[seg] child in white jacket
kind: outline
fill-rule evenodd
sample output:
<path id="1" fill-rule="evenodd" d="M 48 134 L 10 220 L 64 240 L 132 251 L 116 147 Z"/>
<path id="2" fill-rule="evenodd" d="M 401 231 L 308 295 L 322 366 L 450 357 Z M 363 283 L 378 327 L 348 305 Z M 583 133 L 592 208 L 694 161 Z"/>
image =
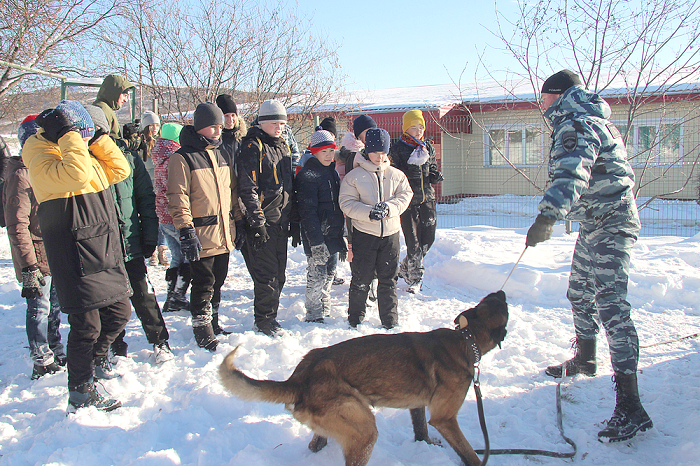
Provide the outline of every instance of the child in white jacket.
<path id="1" fill-rule="evenodd" d="M 366 157 L 355 157 L 354 168 L 344 178 L 340 188 L 339 201 L 343 214 L 352 219 L 354 264 L 349 293 L 349 324 L 354 328 L 364 319 L 370 283 L 376 273 L 378 280 L 378 303 L 380 318 L 383 327 L 390 329 L 398 324 L 396 284 L 397 280 L 400 246 L 399 240 L 400 216 L 407 208 L 413 195 L 407 179 L 403 172 L 391 166 L 388 157 L 391 136 L 385 129 L 373 128 L 367 131 L 365 139 Z"/>

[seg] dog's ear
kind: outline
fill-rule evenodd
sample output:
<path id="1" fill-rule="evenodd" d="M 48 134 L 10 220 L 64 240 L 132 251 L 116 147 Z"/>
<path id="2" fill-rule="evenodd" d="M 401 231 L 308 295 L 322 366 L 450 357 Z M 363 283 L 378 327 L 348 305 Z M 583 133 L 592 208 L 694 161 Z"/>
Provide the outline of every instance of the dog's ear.
<path id="1" fill-rule="evenodd" d="M 461 313 L 455 318 L 453 322 L 458 325 L 460 324 L 460 319 L 463 318 L 468 322 L 470 320 L 477 318 L 477 308 L 472 308 L 467 310 L 466 310 Z"/>
<path id="2" fill-rule="evenodd" d="M 464 315 L 460 314 L 457 319 L 459 328 L 462 329 L 466 328 L 468 325 L 468 320 Z"/>

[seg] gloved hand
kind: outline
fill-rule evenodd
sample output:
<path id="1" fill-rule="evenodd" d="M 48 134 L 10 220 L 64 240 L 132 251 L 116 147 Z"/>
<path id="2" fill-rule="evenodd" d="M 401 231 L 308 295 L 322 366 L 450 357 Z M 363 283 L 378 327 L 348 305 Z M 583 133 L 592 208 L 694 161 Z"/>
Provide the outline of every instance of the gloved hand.
<path id="1" fill-rule="evenodd" d="M 324 243 L 318 244 L 320 245 L 311 246 L 311 252 L 310 263 L 313 265 L 325 265 L 330 257 L 330 253 L 326 244 Z"/>
<path id="2" fill-rule="evenodd" d="M 190 226 L 191 227 L 185 227 L 180 229 L 180 241 L 181 251 L 184 257 L 190 262 L 198 261 L 200 259 L 199 252 L 203 249 L 198 238 L 194 227 Z"/>
<path id="3" fill-rule="evenodd" d="M 526 239 L 526 246 L 534 246 L 539 243 L 544 241 L 550 239 L 553 231 L 553 226 L 557 221 L 540 213 L 533 224 L 528 231 Z"/>
<path id="4" fill-rule="evenodd" d="M 263 224 L 258 227 L 251 227 L 250 230 L 251 237 L 250 239 L 252 248 L 256 251 L 260 250 L 262 248 L 269 238 L 266 228 L 265 224 Z"/>
<path id="5" fill-rule="evenodd" d="M 295 248 L 302 243 L 301 236 L 301 226 L 299 222 L 291 222 L 290 225 L 288 236 L 292 238 L 291 242 L 291 246 Z"/>
<path id="6" fill-rule="evenodd" d="M 240 250 L 245 242 L 246 238 L 246 224 L 245 220 L 239 220 L 235 222 L 236 236 L 235 234 L 234 245 L 236 250 Z"/>
<path id="7" fill-rule="evenodd" d="M 443 181 L 444 180 L 444 176 L 443 175 L 440 171 L 435 168 L 431 167 L 429 171 L 429 183 L 432 184 L 436 184 Z"/>
<path id="8" fill-rule="evenodd" d="M 157 245 L 155 244 L 144 244 L 142 247 L 142 251 L 145 258 L 148 258 L 152 256 L 156 249 Z"/>
<path id="9" fill-rule="evenodd" d="M 92 145 L 98 141 L 102 136 L 110 134 L 102 128 L 100 127 L 95 127 L 95 133 L 93 137 L 89 140 L 88 147 Z"/>
<path id="10" fill-rule="evenodd" d="M 65 113 L 58 108 L 43 110 L 35 119 L 36 123 L 44 130 L 44 137 L 48 140 L 57 144 L 59 139 L 69 131 L 79 131 L 78 127 L 74 124 L 73 124 Z"/>
<path id="11" fill-rule="evenodd" d="M 384 202 L 379 202 L 373 207 L 369 214 L 369 218 L 372 220 L 377 220 L 377 221 L 381 220 L 386 217 L 389 213 L 389 206 Z"/>
<path id="12" fill-rule="evenodd" d="M 123 125 L 123 130 L 122 135 L 123 139 L 129 141 L 134 138 L 138 135 L 138 131 L 139 125 L 140 120 L 136 120 L 132 123 L 127 123 Z"/>
<path id="13" fill-rule="evenodd" d="M 46 282 L 39 268 L 38 264 L 35 264 L 21 269 L 23 286 L 21 296 L 25 298 L 32 299 L 43 296 L 42 287 L 46 285 Z"/>

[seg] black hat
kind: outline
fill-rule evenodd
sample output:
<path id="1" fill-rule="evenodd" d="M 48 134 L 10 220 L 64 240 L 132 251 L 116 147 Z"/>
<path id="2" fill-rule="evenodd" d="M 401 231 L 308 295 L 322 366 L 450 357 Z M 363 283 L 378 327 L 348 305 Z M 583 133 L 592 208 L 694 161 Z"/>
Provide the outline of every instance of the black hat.
<path id="1" fill-rule="evenodd" d="M 356 138 L 360 137 L 359 136 L 364 130 L 372 128 L 376 128 L 377 126 L 376 122 L 368 115 L 363 114 L 357 117 L 353 122 L 353 132 Z"/>
<path id="2" fill-rule="evenodd" d="M 557 94 L 563 94 L 566 90 L 575 85 L 581 85 L 582 83 L 577 75 L 570 70 L 564 69 L 554 74 L 545 80 L 542 87 L 542 93 Z"/>
<path id="3" fill-rule="evenodd" d="M 233 113 L 238 114 L 237 108 L 236 104 L 231 96 L 227 94 L 221 94 L 216 97 L 216 102 L 217 106 L 221 109 L 224 114 Z"/>
<path id="4" fill-rule="evenodd" d="M 371 128 L 366 132 L 365 143 L 365 152 L 368 154 L 374 152 L 380 152 L 389 153 L 391 138 L 389 134 L 386 130 L 379 128 Z"/>
<path id="5" fill-rule="evenodd" d="M 337 136 L 336 121 L 334 117 L 330 116 L 323 119 L 320 123 L 320 127 L 325 130 L 331 132 L 335 138 Z"/>
<path id="6" fill-rule="evenodd" d="M 210 102 L 205 102 L 198 105 L 194 113 L 194 127 L 196 132 L 206 127 L 214 125 L 223 125 L 223 114 L 220 108 Z"/>

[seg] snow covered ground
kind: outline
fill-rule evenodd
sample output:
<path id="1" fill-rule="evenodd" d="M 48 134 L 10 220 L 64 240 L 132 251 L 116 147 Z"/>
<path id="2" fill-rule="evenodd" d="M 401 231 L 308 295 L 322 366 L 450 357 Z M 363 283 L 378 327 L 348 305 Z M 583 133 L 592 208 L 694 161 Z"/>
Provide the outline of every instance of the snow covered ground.
<path id="1" fill-rule="evenodd" d="M 237 363 L 249 376 L 285 380 L 307 351 L 361 335 L 385 332 L 380 326 L 375 305 L 368 310 L 368 319 L 356 330 L 349 329 L 345 318 L 350 270 L 346 263 L 339 270 L 347 283 L 333 288 L 333 312 L 325 325 L 304 323 L 305 258 L 301 248 L 289 251 L 287 279 L 278 316 L 287 333 L 275 339 L 253 333 L 252 285 L 239 252 L 232 255 L 221 308 L 221 322 L 234 333 L 222 339 L 216 354 L 196 347 L 187 313 L 168 313 L 166 318 L 176 359 L 157 367 L 135 314 L 127 327 L 130 357 L 119 359 L 117 369 L 124 377 L 105 382 L 104 387 L 125 406 L 111 413 L 100 413 L 91 408 L 66 417 L 67 393 L 65 372 L 30 381 L 31 366 L 24 329 L 25 303 L 14 277 L 5 229 L 0 230 L 0 334 L 0 465 L 294 465 L 315 466 L 343 464 L 341 448 L 333 441 L 316 455 L 306 448 L 312 434 L 279 405 L 242 402 L 223 391 L 216 371 L 225 354 L 240 344 Z M 556 430 L 555 381 L 542 373 L 546 365 L 571 357 L 572 319 L 565 292 L 575 236 L 566 236 L 563 225 L 556 225 L 554 239 L 527 250 L 505 288 L 510 305 L 510 320 L 504 345 L 485 356 L 480 366 L 485 409 L 492 448 L 530 448 L 570 451 Z M 606 445 L 597 442 L 597 433 L 612 413 L 614 398 L 607 345 L 601 334 L 598 377 L 577 377 L 562 384 L 564 430 L 578 444 L 577 465 L 699 465 L 700 457 L 700 340 L 691 339 L 641 350 L 639 381 L 642 400 L 655 425 L 653 429 L 628 442 Z M 524 246 L 526 228 L 506 229 L 479 226 L 438 231 L 437 241 L 426 259 L 426 278 L 423 293 L 415 296 L 399 290 L 400 326 L 389 332 L 422 331 L 451 326 L 454 316 L 500 288 Z M 629 297 L 642 346 L 700 332 L 700 235 L 693 237 L 644 237 L 634 246 Z M 409 414 L 404 410 L 378 409 L 376 415 L 379 437 L 369 465 L 459 465 L 453 449 L 414 442 Z M 462 430 L 475 448 L 484 447 L 472 389 L 458 417 Z M 566 464 L 571 460 L 516 456 L 490 456 L 489 465 Z M 165 298 L 164 268 L 148 268 L 160 302 Z M 69 330 L 65 322 L 62 328 L 64 342 Z M 431 426 L 431 436 L 440 437 Z"/>

